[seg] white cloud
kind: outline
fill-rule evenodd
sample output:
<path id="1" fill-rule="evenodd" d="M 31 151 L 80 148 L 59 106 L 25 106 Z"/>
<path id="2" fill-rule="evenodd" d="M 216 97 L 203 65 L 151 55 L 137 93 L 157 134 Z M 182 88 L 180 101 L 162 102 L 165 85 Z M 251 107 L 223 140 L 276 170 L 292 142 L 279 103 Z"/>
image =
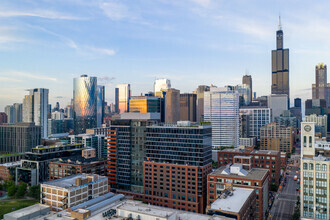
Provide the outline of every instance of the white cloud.
<path id="1" fill-rule="evenodd" d="M 57 81 L 57 78 L 45 76 L 45 75 L 32 74 L 32 73 L 17 71 L 11 71 L 10 74 L 12 76 L 16 76 L 28 78 L 43 80 L 50 81 Z"/>
<path id="2" fill-rule="evenodd" d="M 86 20 L 86 18 L 78 17 L 73 16 L 69 15 L 62 14 L 55 11 L 45 10 L 25 11 L 13 11 L 1 8 L 0 9 L 0 17 L 37 17 L 49 19 L 69 20 Z"/>
<path id="3" fill-rule="evenodd" d="M 88 46 L 87 48 L 86 46 L 87 49 L 97 53 L 111 56 L 116 54 L 116 51 L 112 49 L 102 48 L 97 48 Z"/>
<path id="4" fill-rule="evenodd" d="M 110 1 L 103 2 L 100 4 L 100 8 L 102 9 L 106 16 L 113 20 L 121 20 L 125 18 L 129 18 L 133 16 L 130 14 L 128 9 L 127 6 L 117 1 L 112 0 Z"/>

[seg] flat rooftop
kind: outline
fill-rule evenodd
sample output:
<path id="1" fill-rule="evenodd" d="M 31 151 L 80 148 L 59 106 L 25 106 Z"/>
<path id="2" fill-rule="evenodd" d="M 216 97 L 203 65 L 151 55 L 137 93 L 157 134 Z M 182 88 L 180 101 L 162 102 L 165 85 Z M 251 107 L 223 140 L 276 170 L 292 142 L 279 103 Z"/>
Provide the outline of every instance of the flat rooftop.
<path id="1" fill-rule="evenodd" d="M 233 195 L 231 196 L 228 195 L 225 199 L 219 198 L 211 204 L 211 209 L 214 210 L 218 210 L 222 211 L 238 213 L 242 208 L 252 193 L 253 193 L 254 189 L 241 188 L 237 187 L 233 187 Z"/>
<path id="2" fill-rule="evenodd" d="M 76 179 L 79 178 L 85 179 L 88 177 L 93 177 L 95 181 L 99 179 L 107 178 L 107 177 L 96 175 L 98 174 L 79 174 L 75 175 L 69 176 L 63 178 L 50 181 L 43 183 L 43 185 L 47 185 L 59 187 L 69 189 L 69 188 L 73 188 L 78 187 L 76 184 Z"/>
<path id="3" fill-rule="evenodd" d="M 226 169 L 227 168 L 226 166 L 222 166 L 211 173 L 208 175 L 213 175 L 221 177 L 221 176 L 226 177 L 233 177 L 237 178 L 238 177 L 241 179 L 259 180 L 261 180 L 265 177 L 268 172 L 268 169 L 258 168 L 253 168 L 249 171 L 245 170 L 248 172 L 247 175 L 243 176 L 236 174 L 222 174 L 222 171 Z"/>
<path id="4" fill-rule="evenodd" d="M 240 149 L 226 148 L 228 149 L 221 150 L 221 152 L 236 153 L 243 153 L 258 154 L 277 155 L 279 151 L 269 150 L 254 150 L 250 151 L 246 149 Z"/>
<path id="5" fill-rule="evenodd" d="M 16 211 L 6 214 L 4 215 L 7 217 L 16 219 L 21 218 L 25 216 L 30 215 L 39 211 L 46 210 L 44 209 L 49 209 L 50 211 L 50 207 L 39 203 L 34 205 L 26 207 L 27 208 L 20 209 Z"/>
<path id="6" fill-rule="evenodd" d="M 137 201 L 128 200 L 123 204 L 117 207 L 117 212 L 118 214 L 118 210 L 125 210 L 129 212 L 138 213 L 140 213 L 144 215 L 148 215 L 161 218 L 166 218 L 166 217 L 170 218 L 172 216 L 177 216 L 172 219 L 189 220 L 228 220 L 233 218 L 228 218 L 220 216 L 212 216 L 195 213 L 162 207 L 144 204 L 144 203 Z M 120 216 L 121 217 L 120 219 L 125 216 Z M 253 191 L 252 188 L 251 191 Z"/>
<path id="7" fill-rule="evenodd" d="M 12 162 L 1 164 L 0 165 L 0 166 L 9 167 L 16 166 L 18 166 L 22 163 L 20 161 L 15 161 L 17 162 Z"/>

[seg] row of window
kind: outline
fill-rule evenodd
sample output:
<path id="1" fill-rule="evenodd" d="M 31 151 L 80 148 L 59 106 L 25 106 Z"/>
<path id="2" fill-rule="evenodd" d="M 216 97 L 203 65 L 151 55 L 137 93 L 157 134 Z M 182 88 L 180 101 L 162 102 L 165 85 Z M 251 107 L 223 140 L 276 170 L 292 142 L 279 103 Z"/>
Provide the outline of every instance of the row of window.
<path id="1" fill-rule="evenodd" d="M 320 171 L 327 171 L 327 165 L 325 164 L 317 164 L 319 163 L 315 164 L 315 170 Z M 306 170 L 314 170 L 314 164 L 312 163 L 306 164 L 308 163 L 303 163 L 303 169 Z"/>

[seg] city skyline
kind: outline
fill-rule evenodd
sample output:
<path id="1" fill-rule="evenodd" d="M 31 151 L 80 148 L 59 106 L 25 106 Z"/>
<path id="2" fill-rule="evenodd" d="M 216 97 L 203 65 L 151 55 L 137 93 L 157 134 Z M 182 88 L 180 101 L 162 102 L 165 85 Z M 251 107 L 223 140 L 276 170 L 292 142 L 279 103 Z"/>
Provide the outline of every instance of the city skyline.
<path id="1" fill-rule="evenodd" d="M 26 88 L 48 88 L 50 104 L 60 103 L 64 107 L 72 97 L 72 79 L 83 74 L 99 77 L 100 83 L 106 86 L 106 101 L 114 103 L 114 89 L 117 84 L 128 83 L 132 85 L 132 96 L 152 91 L 155 78 L 169 78 L 173 87 L 183 92 L 191 92 L 199 86 L 213 84 L 220 86 L 239 84 L 242 76 L 247 73 L 253 77 L 253 87 L 258 96 L 270 94 L 271 78 L 271 51 L 276 43 L 275 34 L 278 27 L 278 15 L 281 14 L 285 48 L 290 48 L 290 83 L 291 103 L 295 97 L 300 97 L 304 100 L 312 97 L 311 85 L 314 81 L 315 66 L 320 62 L 328 64 L 330 41 L 326 38 L 330 31 L 327 19 L 326 6 L 330 4 L 325 1 L 319 4 L 306 1 L 299 8 L 295 2 L 281 1 L 266 3 L 260 1 L 227 3 L 209 0 L 165 1 L 160 0 L 152 3 L 143 0 L 133 6 L 126 1 L 93 1 L 92 3 L 78 0 L 52 2 L 44 1 L 39 3 L 7 1 L 0 2 L 0 21 L 4 24 L 0 30 L 2 36 L 0 40 L 0 56 L 3 62 L 0 72 L 0 109 L 12 104 L 22 102 Z M 305 7 L 310 9 L 307 13 Z"/>

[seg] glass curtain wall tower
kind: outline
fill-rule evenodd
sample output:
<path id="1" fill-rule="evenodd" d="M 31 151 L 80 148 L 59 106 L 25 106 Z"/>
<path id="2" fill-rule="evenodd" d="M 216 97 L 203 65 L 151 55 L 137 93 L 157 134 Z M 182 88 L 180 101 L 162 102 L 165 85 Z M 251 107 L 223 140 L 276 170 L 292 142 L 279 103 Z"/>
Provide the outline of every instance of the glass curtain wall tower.
<path id="1" fill-rule="evenodd" d="M 82 75 L 78 78 L 74 78 L 73 87 L 73 98 L 74 106 L 73 104 L 74 112 L 74 125 L 75 133 L 78 134 L 85 133 L 86 129 L 95 128 L 97 125 L 97 77 L 89 77 L 86 75 Z"/>

